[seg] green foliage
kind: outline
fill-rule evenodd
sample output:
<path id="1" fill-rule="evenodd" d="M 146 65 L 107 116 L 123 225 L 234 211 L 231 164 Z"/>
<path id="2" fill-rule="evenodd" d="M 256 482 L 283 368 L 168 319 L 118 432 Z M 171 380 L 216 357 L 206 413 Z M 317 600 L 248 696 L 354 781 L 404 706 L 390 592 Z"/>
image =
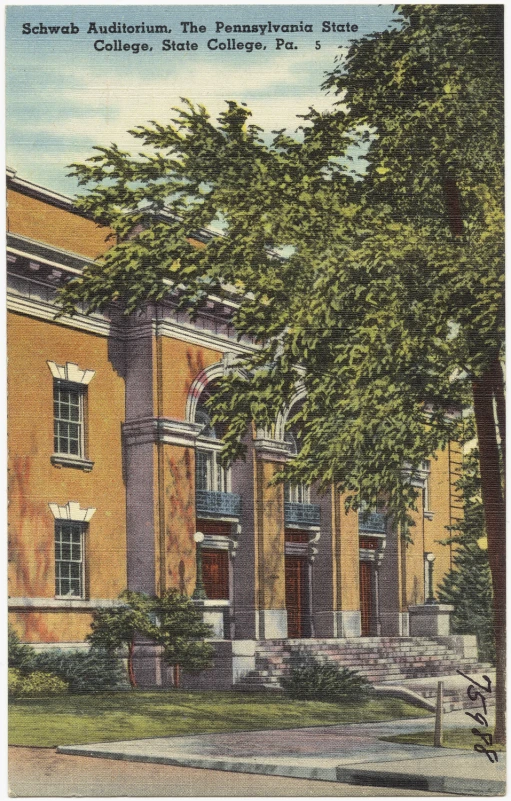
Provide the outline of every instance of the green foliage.
<path id="1" fill-rule="evenodd" d="M 122 647 L 133 642 L 137 634 L 143 635 L 153 638 L 156 634 L 156 629 L 151 617 L 153 602 L 149 596 L 141 593 L 126 591 L 121 594 L 120 599 L 122 603 L 114 607 L 95 610 L 91 627 L 91 631 L 86 638 L 94 649 L 103 649 L 108 652 L 113 653 Z"/>
<path id="2" fill-rule="evenodd" d="M 455 608 L 451 620 L 452 633 L 461 634 L 476 634 L 480 659 L 495 662 L 495 643 L 492 624 L 493 618 L 493 601 L 492 582 L 487 549 L 483 547 L 485 536 L 484 514 L 480 491 L 479 460 L 477 449 L 473 449 L 465 458 L 464 471 L 459 483 L 464 498 L 464 519 L 454 528 L 450 541 L 456 548 L 453 560 L 453 569 L 447 573 L 438 589 L 438 600 L 443 603 L 453 604 Z"/>
<path id="3" fill-rule="evenodd" d="M 203 622 L 201 614 L 190 599 L 174 590 L 170 590 L 160 597 L 151 597 L 141 593 L 126 591 L 120 596 L 122 602 L 119 606 L 95 611 L 91 626 L 92 630 L 86 639 L 91 643 L 93 651 L 103 649 L 113 657 L 122 646 L 128 646 L 128 673 L 132 686 L 136 686 L 133 662 L 133 655 L 136 637 L 141 636 L 149 639 L 162 647 L 164 660 L 170 665 L 179 665 L 186 672 L 198 672 L 210 666 L 214 647 L 203 641 L 205 637 L 211 636 L 212 628 Z"/>
<path id="4" fill-rule="evenodd" d="M 68 692 L 68 684 L 56 675 L 50 672 L 34 671 L 27 675 L 23 674 L 18 668 L 9 668 L 8 675 L 8 686 L 9 696 L 13 698 L 42 698 L 55 695 L 61 695 Z"/>
<path id="5" fill-rule="evenodd" d="M 333 702 L 362 702 L 370 696 L 371 686 L 366 679 L 355 671 L 329 663 L 324 663 L 314 659 L 308 659 L 302 664 L 293 668 L 289 676 L 281 680 L 285 691 L 291 698 L 303 700 L 313 700 Z"/>
<path id="6" fill-rule="evenodd" d="M 203 622 L 202 614 L 197 609 L 191 600 L 185 596 L 181 595 L 175 590 L 170 590 L 162 596 L 154 600 L 154 608 L 158 621 L 158 632 L 155 639 L 163 648 L 163 658 L 168 664 L 181 666 L 185 672 L 192 673 L 199 672 L 211 666 L 214 650 L 211 644 L 204 642 L 204 638 L 212 636 L 212 627 Z"/>
<path id="7" fill-rule="evenodd" d="M 35 652 L 28 644 L 24 643 L 20 640 L 19 636 L 13 627 L 9 624 L 8 629 L 8 663 L 9 667 L 18 669 L 20 673 L 25 674 L 34 669 Z"/>
<path id="8" fill-rule="evenodd" d="M 61 649 L 47 649 L 36 654 L 34 660 L 34 669 L 54 674 L 64 681 L 72 693 L 101 692 L 113 689 L 121 689 L 126 687 L 125 671 L 121 661 L 104 650 L 92 649 L 88 652 L 80 651 L 65 651 Z"/>
<path id="9" fill-rule="evenodd" d="M 101 646 L 86 652 L 76 650 L 70 651 L 54 648 L 37 651 L 28 645 L 21 642 L 15 630 L 9 625 L 8 638 L 8 660 L 10 668 L 16 669 L 17 675 L 29 678 L 34 674 L 51 674 L 63 681 L 66 687 L 73 693 L 98 692 L 125 687 L 124 671 L 121 660 Z"/>
<path id="10" fill-rule="evenodd" d="M 129 314 L 150 300 L 161 301 L 170 296 L 193 314 L 211 294 L 239 301 L 233 320 L 237 332 L 260 343 L 260 351 L 238 360 L 238 369 L 220 381 L 211 406 L 214 421 L 229 421 L 224 456 L 231 460 L 243 454 L 242 437 L 252 422 L 271 431 L 278 413 L 290 406 L 299 384 L 306 391 L 305 401 L 292 412 L 301 434 L 301 452 L 285 466 L 278 478 L 338 486 L 355 508 L 363 497 L 371 506 L 383 491 L 396 525 L 405 523 L 416 494 L 402 463 L 418 464 L 459 434 L 459 422 L 449 413 L 470 399 L 471 384 L 501 352 L 503 337 L 503 100 L 501 6 L 399 5 L 396 28 L 358 39 L 324 82 L 326 88 L 343 99 L 329 114 L 310 109 L 304 116 L 300 138 L 279 131 L 267 145 L 246 107 L 231 101 L 216 121 L 204 109 L 186 100 L 167 125 L 154 121 L 131 132 L 144 151 L 133 156 L 115 147 L 98 147 L 86 163 L 71 166 L 85 192 L 76 205 L 114 233 L 116 240 L 104 256 L 61 290 L 62 311 L 72 314 L 81 302 L 91 311 L 113 303 Z M 227 235 L 211 237 L 203 249 L 192 245 L 192 234 L 220 221 Z M 350 161 L 354 146 L 365 157 Z"/>

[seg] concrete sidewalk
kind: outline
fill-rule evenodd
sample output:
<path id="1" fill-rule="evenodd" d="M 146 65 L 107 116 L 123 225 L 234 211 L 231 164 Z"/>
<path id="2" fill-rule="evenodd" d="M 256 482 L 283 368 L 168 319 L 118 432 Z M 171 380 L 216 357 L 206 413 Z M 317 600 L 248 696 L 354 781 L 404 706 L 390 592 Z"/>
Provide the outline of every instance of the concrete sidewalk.
<path id="1" fill-rule="evenodd" d="M 371 786 L 405 788 L 411 790 L 468 795 L 501 795 L 505 793 L 505 773 L 504 754 L 500 754 L 498 763 L 492 765 L 486 755 L 470 751 L 433 748 L 384 742 L 377 738 L 407 731 L 432 730 L 433 718 L 380 723 L 264 731 L 211 734 L 92 744 L 81 746 L 59 746 L 58 753 L 141 762 L 147 762 L 237 772 L 311 779 Z M 462 711 L 445 715 L 446 727 L 471 725 Z"/>

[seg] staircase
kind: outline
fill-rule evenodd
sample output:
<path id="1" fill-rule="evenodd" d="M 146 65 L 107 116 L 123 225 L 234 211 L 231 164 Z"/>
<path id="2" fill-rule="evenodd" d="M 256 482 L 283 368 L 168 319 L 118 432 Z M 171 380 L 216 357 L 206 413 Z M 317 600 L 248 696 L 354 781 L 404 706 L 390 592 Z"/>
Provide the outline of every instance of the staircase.
<path id="1" fill-rule="evenodd" d="M 476 637 L 457 635 L 439 637 L 378 637 L 343 639 L 279 640 L 257 641 L 255 657 L 255 667 L 236 683 L 235 689 L 249 692 L 281 690 L 281 679 L 305 659 L 312 657 L 319 661 L 332 662 L 339 666 L 355 670 L 367 678 L 373 685 L 394 686 L 407 688 L 435 703 L 437 682 L 440 677 L 444 680 L 444 711 L 476 706 L 465 694 L 470 683 L 457 673 L 458 669 L 475 678 L 485 673 L 493 677 L 492 665 L 477 662 Z M 493 694 L 488 697 L 488 703 L 492 702 Z"/>

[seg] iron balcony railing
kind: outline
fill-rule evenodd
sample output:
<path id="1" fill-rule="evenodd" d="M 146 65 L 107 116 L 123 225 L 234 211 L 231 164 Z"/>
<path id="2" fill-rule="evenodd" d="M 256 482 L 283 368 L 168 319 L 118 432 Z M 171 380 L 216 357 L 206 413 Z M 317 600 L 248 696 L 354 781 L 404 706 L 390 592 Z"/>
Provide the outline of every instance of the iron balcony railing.
<path id="1" fill-rule="evenodd" d="M 285 524 L 304 525 L 309 525 L 320 526 L 320 506 L 315 504 L 306 504 L 290 502 L 285 502 Z"/>
<path id="2" fill-rule="evenodd" d="M 386 514 L 379 512 L 367 512 L 359 511 L 358 520 L 358 524 L 359 532 L 386 534 Z"/>
<path id="3" fill-rule="evenodd" d="M 196 490 L 196 510 L 197 514 L 212 515 L 234 517 L 239 517 L 241 508 L 241 499 L 238 494 L 204 490 Z"/>

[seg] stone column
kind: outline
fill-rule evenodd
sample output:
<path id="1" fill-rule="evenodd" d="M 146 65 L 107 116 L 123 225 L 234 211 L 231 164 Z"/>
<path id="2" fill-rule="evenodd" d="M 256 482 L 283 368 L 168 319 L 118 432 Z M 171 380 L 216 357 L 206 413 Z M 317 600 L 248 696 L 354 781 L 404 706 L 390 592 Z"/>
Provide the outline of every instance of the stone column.
<path id="1" fill-rule="evenodd" d="M 255 457 L 255 528 L 256 550 L 256 600 L 259 624 L 258 639 L 279 639 L 287 637 L 287 617 L 285 593 L 285 548 L 284 525 L 284 485 L 268 486 L 270 482 L 286 459 L 287 449 L 284 443 L 260 437 L 254 441 Z"/>
<path id="2" fill-rule="evenodd" d="M 359 577 L 359 552 L 358 517 L 355 512 L 344 512 L 344 500 L 333 488 L 326 494 L 315 496 L 315 502 L 319 503 L 321 511 L 321 537 L 316 547 L 318 551 L 313 567 L 314 573 L 312 608 L 313 609 L 315 636 L 319 638 L 346 637 L 360 637 L 361 631 Z"/>
<path id="3" fill-rule="evenodd" d="M 333 491 L 333 502 L 335 525 L 335 538 L 334 552 L 336 568 L 336 581 L 335 616 L 336 628 L 334 637 L 359 637 L 361 632 L 360 594 L 359 575 L 359 545 L 358 514 L 354 511 L 345 512 L 344 497 Z"/>

